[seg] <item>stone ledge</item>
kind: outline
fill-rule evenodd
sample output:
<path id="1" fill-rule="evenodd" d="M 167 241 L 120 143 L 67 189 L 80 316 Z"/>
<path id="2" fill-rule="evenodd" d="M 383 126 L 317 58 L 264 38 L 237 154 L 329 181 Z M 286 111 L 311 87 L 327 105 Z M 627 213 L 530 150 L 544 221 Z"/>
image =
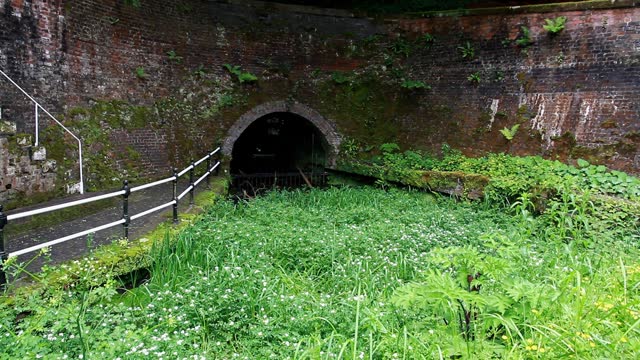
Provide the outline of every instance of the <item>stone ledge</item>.
<path id="1" fill-rule="evenodd" d="M 376 178 L 383 180 L 416 187 L 434 192 L 441 193 L 460 198 L 465 198 L 473 200 L 483 199 L 484 195 L 484 188 L 489 184 L 489 178 L 483 175 L 460 172 L 432 171 L 410 170 L 396 171 L 398 170 L 391 170 L 379 165 L 370 165 L 357 162 L 342 162 L 338 164 L 338 170 Z"/>
<path id="2" fill-rule="evenodd" d="M 593 0 L 589 1 L 571 2 L 562 3 L 540 4 L 516 6 L 469 9 L 407 13 L 402 15 L 387 17 L 386 21 L 392 22 L 409 18 L 457 17 L 462 16 L 493 15 L 507 15 L 556 12 L 577 11 L 620 8 L 627 8 L 640 6 L 640 1 L 636 0 L 619 0 L 615 1 L 605 0 Z"/>

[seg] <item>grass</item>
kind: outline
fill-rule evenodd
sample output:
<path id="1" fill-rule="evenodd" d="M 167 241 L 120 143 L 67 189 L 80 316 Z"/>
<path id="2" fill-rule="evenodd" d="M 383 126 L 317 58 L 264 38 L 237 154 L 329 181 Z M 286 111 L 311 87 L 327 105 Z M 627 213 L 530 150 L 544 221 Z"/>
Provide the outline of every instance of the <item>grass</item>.
<path id="1" fill-rule="evenodd" d="M 42 296 L 0 303 L 0 359 L 29 358 L 85 358 L 302 359 L 575 358 L 637 358 L 640 353 L 640 271 L 638 241 L 640 237 L 636 223 L 620 227 L 600 226 L 578 197 L 562 197 L 541 216 L 533 216 L 527 196 L 523 196 L 507 210 L 484 202 L 466 203 L 411 190 L 344 187 L 325 190 L 273 192 L 248 203 L 218 202 L 184 231 L 153 244 L 151 278 L 145 285 L 118 295 L 116 279 L 105 278 L 105 285 L 81 289 L 52 289 Z"/>

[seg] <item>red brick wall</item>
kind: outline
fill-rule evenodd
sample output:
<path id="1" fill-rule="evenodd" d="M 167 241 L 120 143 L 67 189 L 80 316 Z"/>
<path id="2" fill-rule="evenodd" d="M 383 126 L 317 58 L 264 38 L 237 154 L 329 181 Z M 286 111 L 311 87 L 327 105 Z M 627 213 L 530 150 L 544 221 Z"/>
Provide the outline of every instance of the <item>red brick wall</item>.
<path id="1" fill-rule="evenodd" d="M 410 59 L 412 73 L 434 87 L 428 98 L 429 103 L 450 107 L 461 123 L 460 146 L 472 154 L 484 150 L 500 151 L 507 149 L 515 152 L 591 158 L 637 173 L 640 169 L 638 146 L 640 125 L 640 7 L 577 11 L 553 13 L 443 17 L 399 20 L 391 26 L 398 32 L 407 32 L 413 36 L 429 33 L 436 37 L 433 47 Z M 507 145 L 495 128 L 512 125 L 522 121 L 524 133 Z M 566 29 L 551 37 L 543 27 L 546 18 L 567 17 Z M 529 27 L 533 43 L 525 49 L 516 45 L 513 41 L 520 36 L 522 26 Z M 475 57 L 471 60 L 463 59 L 459 48 L 467 41 L 475 48 Z M 558 138 L 564 134 L 575 137 L 577 148 L 566 149 Z M 471 73 L 479 73 L 481 80 L 477 86 L 465 79 Z M 487 124 L 487 131 L 479 134 L 478 129 Z M 494 122 L 489 130 L 487 114 Z M 495 111 L 507 116 L 494 117 Z M 452 138 L 444 135 L 443 140 Z"/>
<path id="2" fill-rule="evenodd" d="M 436 17 L 417 19 L 390 19 L 385 21 L 351 18 L 348 14 L 326 11 L 295 12 L 271 5 L 246 7 L 210 1 L 143 0 L 141 9 L 128 6 L 121 0 L 45 1 L 0 0 L 0 65 L 58 113 L 75 106 L 90 105 L 92 99 L 122 99 L 134 104 L 151 104 L 158 99 L 185 90 L 183 78 L 202 64 L 212 78 L 228 83 L 229 77 L 221 64 L 235 64 L 261 76 L 261 86 L 252 90 L 253 96 L 269 101 L 291 98 L 315 108 L 338 125 L 344 136 L 359 136 L 344 114 L 332 113 L 332 98 L 324 98 L 310 72 L 315 69 L 330 71 L 374 67 L 379 57 L 348 56 L 349 50 L 365 37 L 377 33 L 414 39 L 429 31 L 436 39 L 431 49 L 417 49 L 402 62 L 408 77 L 431 84 L 432 89 L 409 97 L 398 87 L 398 96 L 389 96 L 390 103 L 401 97 L 412 108 L 396 112 L 392 103 L 384 114 L 397 130 L 397 141 L 408 147 L 438 148 L 445 142 L 474 155 L 487 151 L 508 151 L 519 154 L 539 154 L 569 158 L 584 157 L 639 174 L 640 88 L 640 8 L 635 7 L 555 13 Z M 171 157 L 166 154 L 174 149 L 170 126 L 163 135 L 151 128 L 114 137 L 117 146 L 136 148 L 148 162 L 148 167 L 162 173 Z M 237 117 L 224 118 L 218 126 L 186 124 L 195 132 L 206 132 L 205 141 L 222 137 Z M 548 36 L 542 28 L 545 18 L 563 15 L 569 19 L 565 30 L 555 37 Z M 524 51 L 512 43 L 524 25 L 530 28 L 534 43 Z M 16 100 L 13 113 L 23 131 L 31 131 L 29 116 L 21 116 L 18 96 L 12 93 L 3 97 Z M 516 138 L 508 143 L 497 130 L 522 122 Z M 475 50 L 474 60 L 462 59 L 459 47 L 468 41 Z M 274 64 L 291 72 L 285 76 L 271 76 Z M 184 59 L 179 65 L 169 59 L 166 52 L 173 50 Z M 471 73 L 478 73 L 482 81 L 475 86 L 466 79 Z M 250 102 L 231 114 L 239 115 L 256 105 Z M 147 79 L 137 78 L 136 68 L 143 68 Z"/>

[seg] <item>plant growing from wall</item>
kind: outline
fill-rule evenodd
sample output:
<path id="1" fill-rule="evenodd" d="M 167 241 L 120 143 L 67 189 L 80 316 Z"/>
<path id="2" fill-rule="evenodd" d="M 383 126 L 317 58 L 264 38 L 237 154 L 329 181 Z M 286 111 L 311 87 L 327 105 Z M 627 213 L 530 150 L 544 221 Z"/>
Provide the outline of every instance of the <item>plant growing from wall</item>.
<path id="1" fill-rule="evenodd" d="M 136 8 L 140 8 L 141 6 L 141 0 L 124 0 L 125 5 L 131 6 Z"/>
<path id="2" fill-rule="evenodd" d="M 435 41 L 435 37 L 431 34 L 430 33 L 426 33 L 420 37 L 419 40 L 423 47 L 428 49 L 429 48 L 433 45 Z"/>
<path id="3" fill-rule="evenodd" d="M 180 64 L 182 62 L 183 58 L 180 56 L 178 56 L 175 50 L 172 50 L 166 53 L 170 61 Z"/>
<path id="4" fill-rule="evenodd" d="M 420 89 L 430 89 L 431 87 L 427 84 L 422 81 L 410 80 L 406 80 L 402 82 L 401 87 L 411 90 Z"/>
<path id="5" fill-rule="evenodd" d="M 565 28 L 565 24 L 567 20 L 567 18 L 563 16 L 562 16 L 552 19 L 545 19 L 546 24 L 542 27 L 552 36 L 556 35 L 560 32 Z"/>
<path id="6" fill-rule="evenodd" d="M 520 47 L 525 48 L 531 45 L 533 42 L 530 35 L 530 31 L 528 27 L 524 26 L 521 26 L 521 33 L 520 37 L 514 42 Z"/>
<path id="7" fill-rule="evenodd" d="M 136 77 L 143 80 L 147 79 L 149 76 L 143 67 L 137 67 L 135 71 Z"/>
<path id="8" fill-rule="evenodd" d="M 404 38 L 402 37 L 398 37 L 389 47 L 389 48 L 394 55 L 398 56 L 402 56 L 406 58 L 408 58 L 410 55 L 412 51 L 411 44 Z"/>
<path id="9" fill-rule="evenodd" d="M 339 85 L 345 84 L 349 82 L 351 79 L 351 77 L 343 72 L 337 71 L 336 71 L 331 74 L 331 78 L 333 82 Z"/>
<path id="10" fill-rule="evenodd" d="M 205 76 L 206 72 L 206 71 L 203 65 L 201 63 L 192 73 L 193 76 L 201 77 L 201 78 Z"/>
<path id="11" fill-rule="evenodd" d="M 515 136 L 520 126 L 520 124 L 516 124 L 510 128 L 508 128 L 506 127 L 498 131 L 509 141 L 511 141 Z"/>
<path id="12" fill-rule="evenodd" d="M 467 80 L 475 85 L 477 85 L 480 83 L 481 79 L 480 74 L 479 72 L 477 72 L 470 74 L 467 78 Z"/>
<path id="13" fill-rule="evenodd" d="M 256 76 L 249 72 L 242 71 L 240 67 L 241 66 L 233 66 L 229 64 L 225 64 L 223 65 L 231 74 L 235 75 L 240 83 L 247 83 L 254 82 L 258 80 L 257 76 Z"/>
<path id="14" fill-rule="evenodd" d="M 458 50 L 459 50 L 463 59 L 471 59 L 475 57 L 475 50 L 469 41 L 467 41 L 464 45 L 458 46 Z"/>

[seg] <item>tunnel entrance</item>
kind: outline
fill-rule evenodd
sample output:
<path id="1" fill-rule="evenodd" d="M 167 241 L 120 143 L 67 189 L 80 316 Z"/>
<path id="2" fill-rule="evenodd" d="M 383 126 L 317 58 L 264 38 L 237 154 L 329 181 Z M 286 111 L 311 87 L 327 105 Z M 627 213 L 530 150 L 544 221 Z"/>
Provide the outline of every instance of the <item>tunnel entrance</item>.
<path id="1" fill-rule="evenodd" d="M 230 165 L 234 188 L 251 195 L 256 194 L 259 190 L 277 187 L 294 187 L 306 185 L 317 186 L 322 186 L 326 185 L 327 140 L 316 126 L 304 117 L 289 112 L 275 112 L 261 117 L 250 124 L 242 133 L 234 143 L 232 153 L 232 159 Z"/>

